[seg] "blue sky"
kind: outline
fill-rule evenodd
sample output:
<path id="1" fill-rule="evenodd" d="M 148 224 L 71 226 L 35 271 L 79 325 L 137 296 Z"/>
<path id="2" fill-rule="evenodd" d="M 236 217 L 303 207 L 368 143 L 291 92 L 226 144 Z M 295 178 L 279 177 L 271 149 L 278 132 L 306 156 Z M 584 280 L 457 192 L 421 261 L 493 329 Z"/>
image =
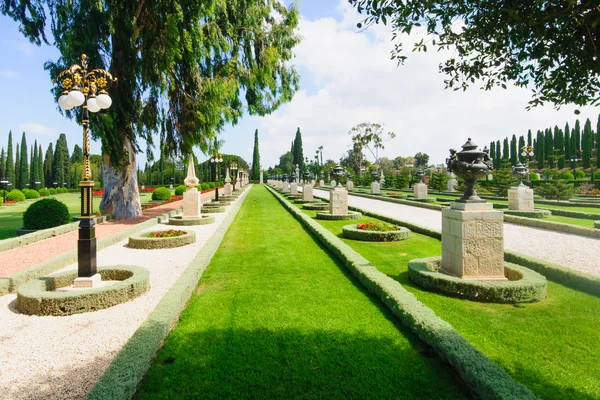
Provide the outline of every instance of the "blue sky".
<path id="1" fill-rule="evenodd" d="M 226 141 L 222 152 L 238 154 L 251 161 L 254 130 L 258 128 L 262 167 L 276 164 L 280 155 L 289 149 L 297 127 L 302 130 L 305 156 L 311 157 L 318 146 L 324 146 L 324 157 L 338 160 L 350 146 L 348 131 L 356 124 L 367 121 L 383 123 L 398 136 L 388 143 L 382 155 L 390 157 L 413 155 L 420 150 L 430 154 L 432 162 L 442 163 L 450 147 L 459 147 L 471 135 L 480 146 L 507 136 L 526 134 L 528 128 L 534 130 L 575 121 L 574 107 L 563 107 L 560 111 L 548 106 L 525 112 L 529 94 L 526 90 L 510 87 L 506 90 L 481 91 L 476 86 L 465 92 L 446 91 L 437 69 L 444 53 L 410 54 L 406 65 L 398 68 L 388 55 L 392 45 L 389 28 L 379 26 L 357 34 L 356 23 L 361 19 L 345 0 L 306 0 L 298 2 L 302 18 L 299 30 L 304 41 L 296 48 L 294 62 L 301 76 L 301 88 L 292 101 L 268 117 L 244 117 L 236 127 L 225 127 L 221 137 Z M 0 16 L 0 110 L 0 147 L 5 147 L 9 129 L 20 142 L 21 133 L 26 130 L 28 146 L 36 140 L 45 148 L 57 139 L 59 133 L 65 133 L 71 150 L 76 143 L 81 145 L 81 127 L 59 114 L 51 92 L 51 79 L 43 67 L 44 61 L 57 59 L 59 55 L 55 48 L 45 45 L 38 47 L 31 44 L 19 33 L 17 24 L 5 16 Z M 582 122 L 589 117 L 595 126 L 599 108 L 580 108 Z M 100 143 L 92 143 L 92 153 L 100 153 Z M 143 165 L 146 155 L 138 154 L 138 165 Z M 207 158 L 197 151 L 196 155 L 201 161 Z"/>

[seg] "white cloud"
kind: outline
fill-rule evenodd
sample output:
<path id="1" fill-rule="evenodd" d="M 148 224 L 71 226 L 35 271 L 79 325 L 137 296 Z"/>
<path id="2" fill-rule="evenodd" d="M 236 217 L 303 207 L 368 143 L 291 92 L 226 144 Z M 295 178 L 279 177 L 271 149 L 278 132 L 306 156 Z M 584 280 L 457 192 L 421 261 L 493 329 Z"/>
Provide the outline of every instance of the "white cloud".
<path id="1" fill-rule="evenodd" d="M 58 135 L 58 130 L 53 128 L 48 127 L 41 124 L 28 122 L 29 123 L 21 124 L 19 127 L 20 130 L 26 133 L 28 133 L 54 137 Z"/>
<path id="2" fill-rule="evenodd" d="M 367 121 L 384 123 L 387 129 L 395 132 L 398 137 L 387 143 L 382 155 L 390 157 L 413 155 L 420 150 L 431 155 L 431 162 L 440 163 L 446 158 L 449 148 L 459 148 L 470 136 L 482 147 L 490 142 L 512 135 L 526 135 L 528 129 L 536 130 L 556 125 L 563 127 L 568 120 L 572 127 L 576 117 L 583 121 L 589 117 L 595 125 L 599 110 L 593 107 L 581 108 L 581 116 L 574 115 L 575 107 L 564 107 L 557 111 L 551 106 L 539 107 L 531 111 L 524 110 L 531 95 L 527 90 L 514 87 L 484 91 L 473 85 L 467 92 L 444 90 L 444 76 L 438 73 L 438 66 L 448 53 L 443 52 L 411 53 L 412 38 L 405 40 L 408 58 L 405 66 L 397 66 L 395 61 L 389 59 L 392 46 L 390 30 L 383 26 L 374 26 L 365 32 L 357 33 L 356 23 L 362 19 L 345 1 L 341 0 L 338 9 L 342 19 L 338 21 L 331 17 L 311 21 L 301 19 L 300 30 L 303 40 L 295 52 L 297 57 L 293 64 L 306 73 L 301 78 L 302 88 L 290 102 L 273 114 L 262 118 L 250 118 L 261 133 L 261 154 L 263 167 L 276 164 L 279 156 L 289 149 L 297 126 L 301 129 L 305 156 L 311 159 L 317 146 L 324 145 L 324 158 L 338 159 L 350 146 L 351 140 L 347 132 L 356 124 Z M 309 87 L 317 87 L 311 94 Z"/>
<path id="3" fill-rule="evenodd" d="M 0 70 L 0 78 L 13 79 L 21 77 L 19 76 L 21 75 L 17 72 L 13 70 Z"/>

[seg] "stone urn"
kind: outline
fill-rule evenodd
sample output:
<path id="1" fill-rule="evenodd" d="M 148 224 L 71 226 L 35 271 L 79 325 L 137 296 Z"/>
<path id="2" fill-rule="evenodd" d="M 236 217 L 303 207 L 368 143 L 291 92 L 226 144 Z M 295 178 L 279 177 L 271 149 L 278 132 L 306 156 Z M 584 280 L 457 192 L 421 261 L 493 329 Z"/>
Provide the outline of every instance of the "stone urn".
<path id="1" fill-rule="evenodd" d="M 472 142 L 470 137 L 467 142 L 462 146 L 462 150 L 458 152 L 454 149 L 450 149 L 450 156 L 446 161 L 448 170 L 464 180 L 466 187 L 464 194 L 457 202 L 464 203 L 486 203 L 477 194 L 474 188 L 475 182 L 486 175 L 492 168 L 492 163 L 489 157 L 489 151 L 486 146 L 482 151 L 477 149 L 478 145 Z"/>
<path id="2" fill-rule="evenodd" d="M 337 184 L 336 183 L 336 187 L 342 187 L 341 180 L 345 175 L 345 170 L 339 165 L 338 165 L 332 170 L 331 174 L 335 180 Z"/>
<path id="3" fill-rule="evenodd" d="M 373 182 L 378 182 L 379 177 L 376 171 L 374 171 L 371 175 L 371 176 L 373 180 Z"/>
<path id="4" fill-rule="evenodd" d="M 518 180 L 517 187 L 525 186 L 522 181 L 527 179 L 528 172 L 528 168 L 520 162 L 518 162 L 517 165 L 513 166 L 511 172 L 512 176 L 516 179 Z"/>
<path id="5" fill-rule="evenodd" d="M 308 170 L 303 173 L 304 184 L 310 184 L 313 178 L 313 174 L 309 171 Z"/>
<path id="6" fill-rule="evenodd" d="M 415 175 L 419 180 L 418 184 L 419 183 L 423 184 L 424 182 L 425 172 L 421 169 L 419 169 L 415 174 Z"/>

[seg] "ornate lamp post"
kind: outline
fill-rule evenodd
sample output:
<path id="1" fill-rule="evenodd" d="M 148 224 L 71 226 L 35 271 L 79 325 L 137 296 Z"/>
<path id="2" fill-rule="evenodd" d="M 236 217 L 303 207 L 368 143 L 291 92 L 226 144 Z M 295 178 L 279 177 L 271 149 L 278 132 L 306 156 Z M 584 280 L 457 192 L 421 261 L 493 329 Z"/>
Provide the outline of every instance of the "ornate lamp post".
<path id="1" fill-rule="evenodd" d="M 219 163 L 223 162 L 222 154 L 216 153 L 211 157 L 210 162 L 215 164 L 215 201 L 219 201 L 218 195 L 219 189 Z"/>
<path id="2" fill-rule="evenodd" d="M 2 183 L 4 187 L 3 202 L 6 203 L 6 189 L 7 185 L 9 182 L 7 178 L 5 177 L 0 180 L 0 183 Z"/>
<path id="3" fill-rule="evenodd" d="M 118 80 L 104 69 L 96 69 L 88 70 L 88 62 L 87 57 L 84 53 L 81 57 L 81 65 L 75 64 L 60 73 L 53 82 L 57 84 L 62 89 L 62 93 L 58 100 L 59 106 L 66 111 L 76 107 L 82 106 L 83 146 L 83 165 L 82 178 L 80 182 L 81 194 L 81 212 L 78 243 L 78 277 L 75 282 L 75 286 L 86 287 L 98 282 L 101 276 L 97 274 L 95 227 L 93 209 L 93 192 L 94 182 L 91 174 L 90 157 L 89 112 L 95 113 L 111 106 L 112 100 L 107 92 L 108 87 Z"/>
<path id="4" fill-rule="evenodd" d="M 531 187 L 531 185 L 529 173 L 529 164 L 530 158 L 534 156 L 534 150 L 533 146 L 523 146 L 521 149 L 521 156 L 525 157 L 526 161 L 525 168 L 526 166 L 528 174 L 526 182 L 527 186 Z"/>
<path id="5" fill-rule="evenodd" d="M 235 162 L 231 164 L 230 169 L 232 172 L 232 176 L 234 177 L 233 190 L 234 192 L 237 180 L 237 174 L 238 166 L 237 162 Z"/>

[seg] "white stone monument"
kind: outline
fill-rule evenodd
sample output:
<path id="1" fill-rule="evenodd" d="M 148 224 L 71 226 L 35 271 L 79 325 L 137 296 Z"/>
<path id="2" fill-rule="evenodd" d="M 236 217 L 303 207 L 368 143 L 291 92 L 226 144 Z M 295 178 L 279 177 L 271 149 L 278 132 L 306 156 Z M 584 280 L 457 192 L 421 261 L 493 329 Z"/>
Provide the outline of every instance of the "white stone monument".
<path id="1" fill-rule="evenodd" d="M 508 205 L 509 210 L 528 211 L 534 211 L 534 195 L 533 190 L 522 184 L 518 186 L 513 187 L 508 190 Z"/>
<path id="2" fill-rule="evenodd" d="M 427 186 L 424 182 L 419 182 L 413 186 L 414 198 L 417 199 L 423 199 L 428 197 Z"/>
<path id="3" fill-rule="evenodd" d="M 320 187 L 323 187 L 324 185 L 324 180 L 322 179 L 320 179 L 319 184 Z"/>
<path id="4" fill-rule="evenodd" d="M 229 168 L 226 168 L 226 173 L 224 189 L 224 196 L 232 196 L 232 188 L 231 179 L 229 175 Z"/>
<path id="5" fill-rule="evenodd" d="M 353 181 L 349 179 L 347 181 L 347 190 L 349 191 L 353 190 Z"/>
<path id="6" fill-rule="evenodd" d="M 302 187 L 303 192 L 302 193 L 302 199 L 305 201 L 312 201 L 313 199 L 313 186 L 309 183 L 305 183 Z"/>
<path id="7" fill-rule="evenodd" d="M 263 176 L 264 172 L 262 169 L 260 172 L 260 178 L 259 176 L 260 182 L 260 184 L 263 184 L 263 178 L 264 180 Z"/>
<path id="8" fill-rule="evenodd" d="M 289 193 L 290 191 L 290 185 L 288 181 L 287 182 L 287 177 L 286 178 L 283 182 L 283 187 L 282 191 L 285 193 Z"/>
<path id="9" fill-rule="evenodd" d="M 297 183 L 296 182 L 292 182 L 290 185 L 290 194 L 294 195 L 297 194 L 298 194 L 297 185 Z"/>
<path id="10" fill-rule="evenodd" d="M 346 190 L 343 186 L 339 185 L 333 188 L 330 192 L 330 200 L 329 207 L 330 214 L 348 214 L 348 194 Z"/>
<path id="11" fill-rule="evenodd" d="M 373 194 L 380 194 L 380 183 L 375 180 L 374 180 L 371 185 L 371 189 L 370 193 Z"/>
<path id="12" fill-rule="evenodd" d="M 184 183 L 187 188 L 183 195 L 183 218 L 201 218 L 201 205 L 202 205 L 200 193 L 196 187 L 198 185 L 199 181 L 195 174 L 193 155 L 190 155 L 189 159 L 187 176 L 184 181 Z"/>

